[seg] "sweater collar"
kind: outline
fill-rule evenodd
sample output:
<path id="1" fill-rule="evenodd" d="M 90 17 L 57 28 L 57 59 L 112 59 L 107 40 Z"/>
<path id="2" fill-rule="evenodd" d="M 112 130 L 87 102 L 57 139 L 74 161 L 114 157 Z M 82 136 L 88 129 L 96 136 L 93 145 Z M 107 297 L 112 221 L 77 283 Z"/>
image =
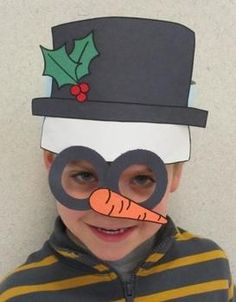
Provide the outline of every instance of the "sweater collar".
<path id="1" fill-rule="evenodd" d="M 62 257 L 64 261 L 69 261 L 71 265 L 77 266 L 79 262 L 84 264 L 94 271 L 104 273 L 110 271 L 111 269 L 107 263 L 98 258 L 94 255 L 86 248 L 81 245 L 77 245 L 68 235 L 66 231 L 66 227 L 60 217 L 58 216 L 55 221 L 54 230 L 48 241 L 49 245 L 55 252 L 58 256 Z M 149 254 L 146 258 L 142 263 L 141 268 L 147 269 L 157 264 L 157 263 L 167 252 L 171 246 L 173 242 L 174 238 L 179 232 L 175 225 L 170 217 L 166 217 L 168 218 L 168 223 L 162 226 L 154 237 L 152 249 Z"/>

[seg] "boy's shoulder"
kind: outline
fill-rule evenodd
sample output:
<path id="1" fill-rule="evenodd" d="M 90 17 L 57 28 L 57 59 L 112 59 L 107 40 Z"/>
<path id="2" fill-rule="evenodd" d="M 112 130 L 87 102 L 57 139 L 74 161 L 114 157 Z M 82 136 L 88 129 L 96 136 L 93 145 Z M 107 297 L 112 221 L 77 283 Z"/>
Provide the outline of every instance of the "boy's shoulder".
<path id="1" fill-rule="evenodd" d="M 173 252 L 180 253 L 179 255 L 184 256 L 190 256 L 190 255 L 195 257 L 202 257 L 202 260 L 205 259 L 211 260 L 219 258 L 227 258 L 225 251 L 213 240 L 188 231 L 180 227 L 176 227 L 176 233 L 174 237 L 174 242 L 172 247 L 173 251 Z"/>
<path id="2" fill-rule="evenodd" d="M 58 301 L 58 297 L 60 297 L 60 301 L 67 301 L 61 293 L 68 288 L 70 289 L 82 287 L 86 283 L 92 286 L 95 281 L 91 278 L 87 277 L 99 272 L 103 273 L 104 268 L 98 266 L 90 267 L 81 261 L 79 254 L 74 252 L 68 248 L 53 246 L 51 238 L 45 242 L 42 248 L 29 255 L 25 263 L 18 267 L 10 273 L 2 280 L 0 280 L 0 302 L 18 302 L 47 301 Z M 82 278 L 85 281 L 81 283 Z"/>
<path id="3" fill-rule="evenodd" d="M 21 265 L 11 272 L 1 280 L 0 287 L 0 302 L 11 301 L 11 299 L 15 297 L 19 290 L 21 290 L 23 295 L 25 288 L 24 289 L 25 284 L 32 285 L 32 290 L 35 283 L 37 277 L 37 281 L 41 279 L 43 284 L 44 277 L 42 272 L 39 268 L 50 266 L 54 263 L 58 261 L 57 257 L 50 248 L 47 241 L 46 241 L 42 247 L 42 248 L 29 255 L 25 263 Z M 30 290 L 28 286 L 27 291 Z M 36 275 L 35 272 L 39 272 Z"/>
<path id="4" fill-rule="evenodd" d="M 225 290 L 225 292 L 228 297 L 228 301 L 233 301 L 234 293 L 234 284 L 230 270 L 229 260 L 224 250 L 214 241 L 210 239 L 196 235 L 180 227 L 175 226 L 175 233 L 169 249 L 159 261 L 159 263 L 156 267 L 156 272 L 161 272 L 172 280 L 177 280 L 176 283 L 180 282 L 182 287 L 191 289 L 197 286 L 204 288 L 209 292 L 218 290 L 220 291 Z M 219 301 L 226 301 L 225 298 Z"/>
<path id="5" fill-rule="evenodd" d="M 199 243 L 202 248 L 209 248 L 222 250 L 222 249 L 214 240 L 207 238 L 209 237 L 202 236 L 200 235 L 187 230 L 179 226 L 176 226 L 176 230 L 175 239 L 176 242 L 184 242 L 188 243 L 192 245 L 199 245 Z"/>
<path id="6" fill-rule="evenodd" d="M 223 249 L 214 241 L 208 238 L 197 235 L 190 232 L 180 227 L 176 227 L 176 232 L 172 246 L 169 252 L 165 256 L 164 262 L 172 261 L 173 260 L 177 266 L 181 267 L 182 265 L 188 267 L 188 271 L 196 271 L 198 275 L 205 274 L 205 275 L 209 274 L 217 276 L 223 279 L 228 279 L 230 283 L 232 279 L 229 262 L 227 255 Z"/>

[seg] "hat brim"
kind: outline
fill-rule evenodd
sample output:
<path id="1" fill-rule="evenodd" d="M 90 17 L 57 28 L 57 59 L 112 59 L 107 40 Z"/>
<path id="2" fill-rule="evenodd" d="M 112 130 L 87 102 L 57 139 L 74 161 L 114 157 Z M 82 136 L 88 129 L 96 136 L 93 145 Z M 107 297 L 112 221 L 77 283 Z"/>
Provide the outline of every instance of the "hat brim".
<path id="1" fill-rule="evenodd" d="M 160 123 L 201 127 L 205 127 L 207 119 L 208 112 L 200 109 L 189 107 L 162 106 L 158 106 L 151 104 L 147 105 L 138 103 L 110 102 L 90 100 L 81 104 L 74 99 L 38 98 L 32 100 L 32 111 L 33 115 L 68 118 L 84 119 L 106 121 L 135 122 Z"/>

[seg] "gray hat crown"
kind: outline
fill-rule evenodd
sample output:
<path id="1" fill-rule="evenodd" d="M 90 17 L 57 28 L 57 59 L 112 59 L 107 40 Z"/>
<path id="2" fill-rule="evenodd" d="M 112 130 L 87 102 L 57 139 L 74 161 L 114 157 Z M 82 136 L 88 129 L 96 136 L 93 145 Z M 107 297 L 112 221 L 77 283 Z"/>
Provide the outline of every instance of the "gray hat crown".
<path id="1" fill-rule="evenodd" d="M 54 50 L 65 45 L 68 54 L 73 50 L 75 39 L 80 39 L 93 32 L 94 42 L 99 54 L 90 64 L 89 74 L 83 77 L 81 81 L 89 83 L 90 88 L 87 104 L 80 104 L 73 101 L 68 85 L 59 88 L 57 83 L 53 81 L 51 98 L 48 104 L 49 99 L 33 99 L 33 114 L 40 115 L 103 120 L 153 122 L 181 124 L 205 127 L 207 116 L 206 111 L 188 107 L 188 99 L 191 82 L 195 42 L 195 36 L 193 31 L 183 25 L 171 22 L 138 18 L 120 17 L 105 17 L 73 22 L 52 28 Z"/>

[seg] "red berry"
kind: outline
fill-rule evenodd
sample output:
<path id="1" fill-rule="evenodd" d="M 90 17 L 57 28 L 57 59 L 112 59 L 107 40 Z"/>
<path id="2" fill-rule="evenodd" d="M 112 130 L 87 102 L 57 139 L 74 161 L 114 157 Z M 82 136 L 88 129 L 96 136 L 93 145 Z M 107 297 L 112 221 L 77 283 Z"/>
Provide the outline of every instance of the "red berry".
<path id="1" fill-rule="evenodd" d="M 81 90 L 81 92 L 86 93 L 88 92 L 90 88 L 88 84 L 89 83 L 82 82 L 84 83 L 80 83 L 79 85 Z"/>
<path id="2" fill-rule="evenodd" d="M 86 94 L 82 93 L 78 94 L 76 98 L 78 100 L 76 101 L 82 102 L 86 101 L 87 97 Z"/>
<path id="3" fill-rule="evenodd" d="M 73 85 L 70 90 L 70 91 L 72 95 L 77 96 L 80 92 L 81 90 L 79 86 L 77 85 Z"/>

